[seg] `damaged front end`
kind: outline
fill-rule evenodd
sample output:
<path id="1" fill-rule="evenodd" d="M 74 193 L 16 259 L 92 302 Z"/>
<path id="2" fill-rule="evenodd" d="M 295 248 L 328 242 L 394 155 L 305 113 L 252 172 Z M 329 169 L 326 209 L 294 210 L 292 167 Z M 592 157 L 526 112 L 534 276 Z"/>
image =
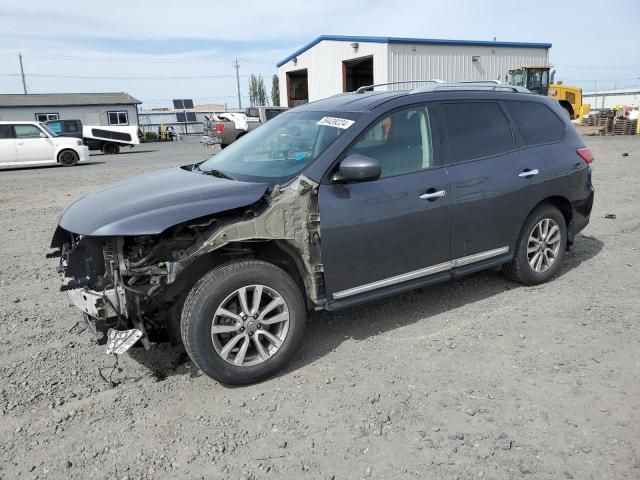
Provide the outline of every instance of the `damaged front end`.
<path id="1" fill-rule="evenodd" d="M 109 353 L 121 353 L 139 340 L 146 349 L 154 342 L 168 340 L 180 343 L 180 316 L 184 299 L 197 280 L 217 265 L 240 258 L 260 258 L 279 265 L 297 279 L 304 290 L 310 307 L 321 308 L 325 303 L 323 271 L 320 255 L 320 222 L 317 203 L 317 184 L 302 175 L 285 186 L 278 186 L 249 206 L 191 220 L 165 229 L 162 233 L 145 235 L 98 236 L 80 235 L 58 226 L 51 245 L 54 250 L 48 257 L 60 257 L 59 272 L 63 279 L 62 290 L 67 292 L 72 302 L 81 310 L 100 343 L 107 343 Z"/>

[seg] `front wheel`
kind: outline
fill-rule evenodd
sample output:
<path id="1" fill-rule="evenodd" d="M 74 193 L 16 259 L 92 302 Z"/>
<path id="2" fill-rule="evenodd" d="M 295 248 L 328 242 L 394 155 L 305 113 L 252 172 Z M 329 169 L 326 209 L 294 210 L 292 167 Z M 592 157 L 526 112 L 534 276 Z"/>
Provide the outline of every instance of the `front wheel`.
<path id="1" fill-rule="evenodd" d="M 527 219 L 523 227 L 515 249 L 513 260 L 503 268 L 504 272 L 509 279 L 528 285 L 540 284 L 547 281 L 556 274 L 564 257 L 567 241 L 567 229 L 564 216 L 557 207 L 549 204 L 543 204 L 532 212 Z"/>
<path id="2" fill-rule="evenodd" d="M 301 290 L 287 273 L 274 265 L 261 261 L 250 260 L 235 262 L 216 268 L 203 277 L 191 290 L 185 302 L 181 320 L 181 332 L 184 345 L 193 362 L 206 374 L 224 384 L 233 385 L 249 384 L 265 379 L 283 368 L 301 344 L 306 321 L 306 309 Z"/>
<path id="3" fill-rule="evenodd" d="M 77 152 L 70 150 L 62 150 L 58 155 L 58 162 L 65 167 L 69 167 L 74 166 L 78 163 L 79 159 Z"/>

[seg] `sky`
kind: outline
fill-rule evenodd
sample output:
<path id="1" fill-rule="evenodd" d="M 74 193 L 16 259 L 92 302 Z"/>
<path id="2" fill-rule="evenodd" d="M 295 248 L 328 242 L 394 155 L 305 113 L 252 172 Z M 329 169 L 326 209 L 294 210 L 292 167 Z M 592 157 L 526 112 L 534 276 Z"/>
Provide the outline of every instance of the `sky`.
<path id="1" fill-rule="evenodd" d="M 169 106 L 172 98 L 193 98 L 196 103 L 226 103 L 230 108 L 238 105 L 233 60 L 238 58 L 242 94 L 246 94 L 249 74 L 262 74 L 269 89 L 278 62 L 319 35 L 327 34 L 482 40 L 552 43 L 550 59 L 557 72 L 556 79 L 589 90 L 640 86 L 640 0 L 561 0 L 554 2 L 520 2 L 497 0 L 402 0 L 393 2 L 373 0 L 269 0 L 210 0 L 156 1 L 31 0 L 27 2 L 0 1 L 0 93 L 23 93 L 17 53 L 22 52 L 28 93 L 124 91 L 143 101 L 143 108 Z"/>

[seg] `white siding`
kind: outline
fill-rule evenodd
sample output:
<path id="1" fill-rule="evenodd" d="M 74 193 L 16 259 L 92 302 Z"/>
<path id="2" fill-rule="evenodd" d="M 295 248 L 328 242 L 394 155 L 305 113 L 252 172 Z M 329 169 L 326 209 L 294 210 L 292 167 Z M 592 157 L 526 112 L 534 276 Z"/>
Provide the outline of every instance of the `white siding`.
<path id="1" fill-rule="evenodd" d="M 330 41 L 324 40 L 298 56 L 296 66 L 292 59 L 284 65 L 278 68 L 278 74 L 280 85 L 280 91 L 281 105 L 287 106 L 287 85 L 286 72 L 307 69 L 308 77 L 308 87 L 309 101 L 319 100 L 342 92 L 343 85 L 342 61 L 373 55 L 374 68 L 374 83 L 387 83 L 388 66 L 387 51 L 387 43 L 368 43 L 360 42 L 356 53 L 350 42 L 340 41 Z"/>
<path id="2" fill-rule="evenodd" d="M 548 50 L 544 48 L 450 45 L 397 44 L 391 43 L 389 47 L 389 82 L 419 79 L 421 80 L 438 79 L 449 81 L 480 80 L 505 80 L 505 76 L 510 69 L 521 66 L 548 65 Z M 473 56 L 479 56 L 479 61 L 472 61 Z"/>
<path id="3" fill-rule="evenodd" d="M 60 119 L 80 119 L 84 124 L 91 125 L 109 125 L 107 112 L 112 111 L 128 111 L 128 117 L 129 125 L 137 125 L 137 110 L 135 105 L 103 105 L 99 106 L 72 106 L 62 107 L 58 106 L 42 107 L 0 107 L 0 121 L 36 121 L 35 113 L 58 113 Z"/>

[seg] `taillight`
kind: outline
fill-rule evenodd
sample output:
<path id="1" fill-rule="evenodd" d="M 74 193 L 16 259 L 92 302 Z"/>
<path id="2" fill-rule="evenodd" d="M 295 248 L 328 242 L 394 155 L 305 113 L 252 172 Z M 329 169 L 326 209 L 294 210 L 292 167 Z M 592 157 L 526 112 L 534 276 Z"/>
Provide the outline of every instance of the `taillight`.
<path id="1" fill-rule="evenodd" d="M 224 129 L 224 124 L 220 123 L 216 123 L 215 127 L 215 131 L 218 133 L 222 133 Z"/>
<path id="2" fill-rule="evenodd" d="M 584 162 L 590 165 L 591 165 L 594 159 L 594 155 L 593 154 L 589 148 L 583 147 L 585 148 L 580 148 L 576 150 L 577 154 L 582 158 Z"/>

